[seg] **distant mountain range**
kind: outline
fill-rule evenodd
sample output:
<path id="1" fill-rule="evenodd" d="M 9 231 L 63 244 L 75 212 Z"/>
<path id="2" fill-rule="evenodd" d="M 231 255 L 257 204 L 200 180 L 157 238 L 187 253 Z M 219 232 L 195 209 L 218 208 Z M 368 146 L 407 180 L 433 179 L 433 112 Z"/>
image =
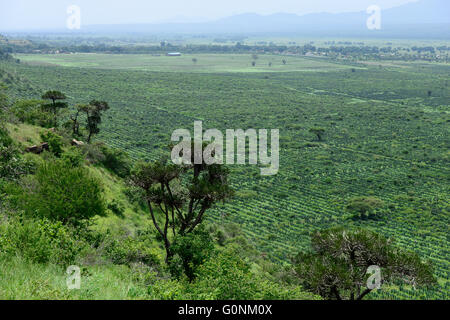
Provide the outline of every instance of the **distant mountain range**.
<path id="1" fill-rule="evenodd" d="M 95 25 L 85 26 L 82 31 L 91 32 L 134 32 L 167 33 L 251 34 L 260 33 L 285 33 L 309 36 L 360 36 L 416 38 L 435 38 L 450 39 L 450 0 L 422 0 L 418 2 L 410 3 L 397 7 L 381 11 L 381 30 L 368 30 L 366 23 L 369 15 L 366 11 L 334 14 L 330 13 L 316 13 L 299 16 L 295 14 L 279 13 L 265 16 L 253 13 L 240 14 L 210 22 L 194 23 L 174 23 L 152 24 L 120 25 Z"/>

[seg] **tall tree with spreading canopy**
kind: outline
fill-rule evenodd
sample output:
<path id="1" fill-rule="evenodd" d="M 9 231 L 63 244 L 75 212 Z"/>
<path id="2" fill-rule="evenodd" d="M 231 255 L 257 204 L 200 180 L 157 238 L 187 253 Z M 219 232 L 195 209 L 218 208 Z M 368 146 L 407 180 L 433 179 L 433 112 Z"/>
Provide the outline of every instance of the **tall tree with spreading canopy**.
<path id="1" fill-rule="evenodd" d="M 57 119 L 58 113 L 60 110 L 68 107 L 68 104 L 65 102 L 61 102 L 67 98 L 64 93 L 55 90 L 51 90 L 44 93 L 41 98 L 45 100 L 51 100 L 51 103 L 45 104 L 43 106 L 44 109 L 50 110 L 53 114 L 54 119 L 53 120 L 55 126 L 57 126 Z"/>
<path id="2" fill-rule="evenodd" d="M 73 135 L 78 136 L 80 135 L 79 127 L 80 129 L 79 117 L 80 113 L 84 111 L 83 110 L 87 109 L 87 105 L 81 104 L 79 104 L 75 106 L 75 114 L 74 114 L 70 116 L 70 120 L 72 123 L 72 131 Z"/>
<path id="3" fill-rule="evenodd" d="M 215 164 L 208 165 L 204 163 L 188 165 L 177 165 L 165 158 L 151 163 L 138 163 L 132 171 L 131 180 L 134 185 L 143 189 L 154 226 L 163 239 L 166 252 L 166 262 L 168 263 L 173 254 L 171 240 L 178 235 L 183 236 L 193 232 L 203 220 L 206 211 L 219 201 L 224 201 L 232 196 L 233 192 L 228 183 L 228 171 L 223 165 Z M 162 224 L 156 215 L 155 207 L 159 209 L 162 214 Z M 169 227 L 172 232 L 171 237 Z"/>
<path id="4" fill-rule="evenodd" d="M 381 271 L 380 285 L 397 281 L 402 281 L 413 286 L 427 286 L 436 284 L 436 280 L 433 276 L 433 269 L 430 262 L 424 262 L 416 253 L 402 250 L 392 245 L 392 241 L 374 232 L 360 228 L 352 229 L 340 227 L 317 232 L 311 237 L 312 251 L 298 254 L 294 259 L 295 270 L 304 288 L 327 299 L 334 300 L 361 300 L 375 288 L 367 285 L 369 275 L 367 271 L 370 266 L 378 266 Z"/>
<path id="5" fill-rule="evenodd" d="M 86 114 L 86 128 L 88 131 L 87 141 L 89 144 L 94 134 L 98 134 L 100 132 L 99 125 L 102 121 L 101 117 L 103 112 L 109 109 L 108 103 L 104 101 L 93 100 L 87 105 L 79 106 L 80 110 Z"/>

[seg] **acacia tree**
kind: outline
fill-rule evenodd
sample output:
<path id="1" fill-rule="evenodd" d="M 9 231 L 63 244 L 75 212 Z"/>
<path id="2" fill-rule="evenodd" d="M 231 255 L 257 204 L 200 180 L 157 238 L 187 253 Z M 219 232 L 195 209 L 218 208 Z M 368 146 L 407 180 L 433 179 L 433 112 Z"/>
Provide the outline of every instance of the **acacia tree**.
<path id="1" fill-rule="evenodd" d="M 423 262 L 416 253 L 402 250 L 393 246 L 391 240 L 365 229 L 348 229 L 340 227 L 317 232 L 311 238 L 313 252 L 299 253 L 294 259 L 295 270 L 304 288 L 325 298 L 332 300 L 336 299 L 361 300 L 373 290 L 367 283 L 369 275 L 367 273 L 369 266 L 378 266 L 381 270 L 381 280 L 380 285 L 384 283 L 392 283 L 400 280 L 414 286 L 427 286 L 436 284 L 436 280 L 433 276 L 433 269 L 429 261 Z"/>
<path id="2" fill-rule="evenodd" d="M 171 249 L 171 239 L 175 239 L 177 235 L 184 236 L 194 231 L 202 222 L 206 211 L 219 201 L 224 201 L 231 196 L 233 192 L 228 183 L 228 170 L 220 164 L 210 164 L 176 165 L 165 158 L 151 163 L 138 163 L 132 171 L 131 181 L 134 185 L 143 189 L 145 197 L 154 226 L 163 239 L 166 252 L 166 263 L 169 263 L 173 253 Z M 155 208 L 159 209 L 162 214 L 162 219 L 157 218 Z M 172 236 L 170 236 L 169 228 L 171 228 Z"/>
<path id="3" fill-rule="evenodd" d="M 84 111 L 83 110 L 87 109 L 87 105 L 85 105 L 79 104 L 75 106 L 75 110 L 76 110 L 75 114 L 70 116 L 70 120 L 72 121 L 72 129 L 73 135 L 79 136 L 80 135 L 79 128 L 80 124 L 78 120 L 80 113 Z"/>
<path id="4" fill-rule="evenodd" d="M 66 98 L 65 94 L 59 91 L 52 90 L 44 93 L 41 98 L 45 100 L 51 100 L 52 102 L 48 104 L 43 105 L 43 108 L 51 110 L 53 113 L 54 118 L 53 121 L 55 126 L 57 126 L 57 119 L 58 111 L 69 106 L 66 102 L 62 102 L 61 100 L 65 100 Z"/>
<path id="5" fill-rule="evenodd" d="M 86 116 L 86 128 L 89 132 L 87 140 L 88 144 L 90 142 L 93 135 L 99 133 L 100 131 L 99 127 L 98 127 L 102 120 L 101 120 L 102 112 L 107 111 L 109 107 L 108 103 L 104 101 L 93 100 L 87 105 L 83 105 L 79 107 L 81 111 L 85 112 Z"/>
<path id="6" fill-rule="evenodd" d="M 361 197 L 355 197 L 350 199 L 346 207 L 348 211 L 353 213 L 353 218 L 357 219 L 358 218 L 371 218 L 375 217 L 375 210 L 384 207 L 384 202 L 380 199 L 376 197 L 370 196 L 363 196 Z"/>

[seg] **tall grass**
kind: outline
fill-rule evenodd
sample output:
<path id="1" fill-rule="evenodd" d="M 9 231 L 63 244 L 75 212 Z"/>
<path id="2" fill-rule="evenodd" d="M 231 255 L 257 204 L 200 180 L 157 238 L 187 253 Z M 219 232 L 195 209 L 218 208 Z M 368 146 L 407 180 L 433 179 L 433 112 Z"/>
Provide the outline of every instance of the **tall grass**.
<path id="1" fill-rule="evenodd" d="M 83 300 L 98 299 L 142 299 L 147 297 L 147 287 L 133 279 L 133 273 L 130 268 L 125 266 L 111 265 L 103 265 L 91 266 L 82 268 L 80 289 L 68 290 L 66 283 L 67 275 L 63 267 L 52 264 L 38 264 L 32 263 L 20 257 L 7 257 L 0 254 L 0 299 L 23 300 L 30 300 L 79 299 Z"/>

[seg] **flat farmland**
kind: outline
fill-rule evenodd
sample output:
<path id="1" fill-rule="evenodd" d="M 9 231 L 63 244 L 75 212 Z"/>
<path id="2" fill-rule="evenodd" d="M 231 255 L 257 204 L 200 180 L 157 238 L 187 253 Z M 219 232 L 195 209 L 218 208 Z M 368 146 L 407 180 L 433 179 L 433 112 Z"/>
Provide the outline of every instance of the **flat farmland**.
<path id="1" fill-rule="evenodd" d="M 272 55 L 259 55 L 256 60 L 249 54 L 195 54 L 169 57 L 164 55 L 157 56 L 148 54 L 116 54 L 79 53 L 75 54 L 20 54 L 15 56 L 22 61 L 32 65 L 49 65 L 69 67 L 97 68 L 106 69 L 122 69 L 163 72 L 215 73 L 240 72 L 250 73 L 265 72 L 322 71 L 329 71 L 352 68 L 348 66 L 323 60 L 303 58 L 303 57 Z M 284 58 L 287 64 L 282 64 Z M 255 61 L 255 66 L 251 66 L 253 61 Z M 196 62 L 192 61 L 196 58 Z"/>

